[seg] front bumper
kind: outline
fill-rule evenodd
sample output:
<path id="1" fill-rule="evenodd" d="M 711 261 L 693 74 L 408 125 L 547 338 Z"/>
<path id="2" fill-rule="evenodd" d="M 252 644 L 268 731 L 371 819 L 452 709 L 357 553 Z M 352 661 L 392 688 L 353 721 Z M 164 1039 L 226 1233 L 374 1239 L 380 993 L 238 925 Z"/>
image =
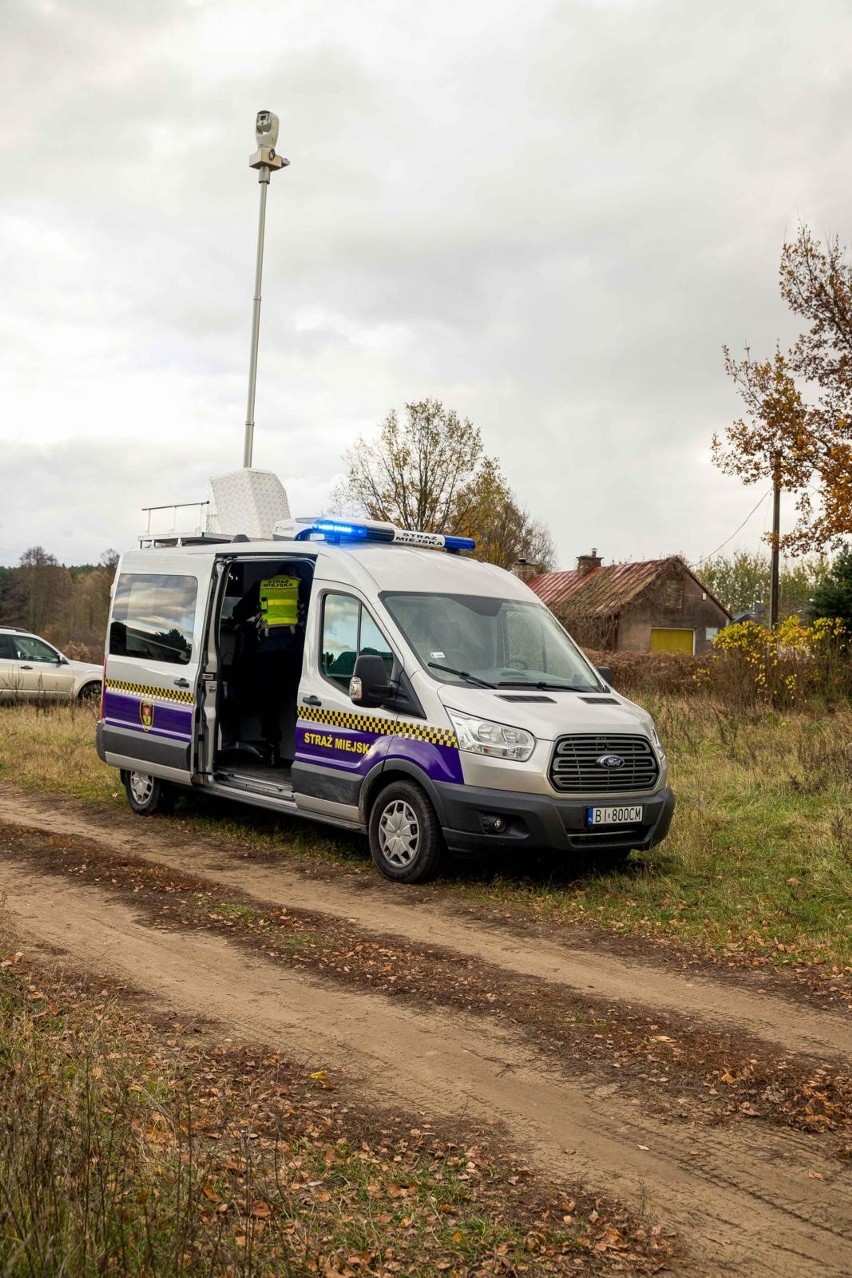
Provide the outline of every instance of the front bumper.
<path id="1" fill-rule="evenodd" d="M 675 805 L 673 792 L 668 787 L 649 797 L 632 795 L 617 799 L 608 796 L 605 800 L 556 799 L 546 796 L 435 782 L 438 812 L 447 846 L 452 851 L 515 850 L 576 852 L 585 854 L 620 849 L 648 850 L 663 840 L 669 829 Z M 611 805 L 618 803 L 641 804 L 644 810 L 642 824 L 590 829 L 586 823 L 587 808 L 602 802 Z M 499 834 L 490 829 L 496 817 L 506 822 Z"/>

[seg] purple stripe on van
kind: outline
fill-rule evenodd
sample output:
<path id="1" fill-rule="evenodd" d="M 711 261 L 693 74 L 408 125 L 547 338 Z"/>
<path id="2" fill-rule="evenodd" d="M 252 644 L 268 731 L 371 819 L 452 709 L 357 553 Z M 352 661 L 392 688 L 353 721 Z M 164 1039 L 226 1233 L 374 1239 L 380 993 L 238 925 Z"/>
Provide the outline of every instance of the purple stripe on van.
<path id="1" fill-rule="evenodd" d="M 365 774 L 386 755 L 390 738 L 385 735 L 350 731 L 323 725 L 298 723 L 296 730 L 296 758 L 298 762 L 338 769 L 351 773 Z"/>
<path id="2" fill-rule="evenodd" d="M 193 708 L 162 704 L 153 700 L 116 692 L 106 688 L 104 695 L 104 719 L 109 724 L 173 739 L 190 740 L 192 736 L 193 720 Z M 151 709 L 151 721 L 143 721 L 143 706 Z M 148 720 L 147 709 L 144 720 Z"/>
<path id="3" fill-rule="evenodd" d="M 426 741 L 399 736 L 393 736 L 386 758 L 386 767 L 392 766 L 394 759 L 402 759 L 415 764 L 432 780 L 460 784 L 464 781 L 458 748 L 434 744 Z"/>
<path id="4" fill-rule="evenodd" d="M 296 731 L 296 758 L 298 762 L 364 775 L 378 762 L 384 759 L 386 767 L 396 759 L 414 763 L 432 780 L 463 784 L 463 775 L 458 749 L 408 737 L 359 732 L 311 724 L 298 724 Z"/>

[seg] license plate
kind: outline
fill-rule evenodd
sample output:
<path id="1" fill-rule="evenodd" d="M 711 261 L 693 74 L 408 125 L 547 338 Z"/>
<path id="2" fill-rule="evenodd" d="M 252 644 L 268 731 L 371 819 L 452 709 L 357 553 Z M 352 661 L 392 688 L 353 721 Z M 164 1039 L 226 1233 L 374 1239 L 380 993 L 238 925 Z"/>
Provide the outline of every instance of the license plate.
<path id="1" fill-rule="evenodd" d="M 593 826 L 642 823 L 643 818 L 643 806 L 639 805 L 629 806 L 591 807 L 587 808 L 587 826 Z"/>

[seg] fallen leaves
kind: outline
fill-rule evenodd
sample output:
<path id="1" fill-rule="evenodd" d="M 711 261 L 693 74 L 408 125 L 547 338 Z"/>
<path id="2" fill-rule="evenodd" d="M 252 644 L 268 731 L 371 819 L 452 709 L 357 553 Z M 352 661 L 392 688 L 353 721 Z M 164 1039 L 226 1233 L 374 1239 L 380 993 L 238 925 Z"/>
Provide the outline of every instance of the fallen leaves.
<path id="1" fill-rule="evenodd" d="M 72 873 L 98 883 L 108 878 L 162 925 L 187 920 L 195 926 L 226 932 L 229 941 L 273 962 L 315 970 L 340 984 L 391 993 L 420 1007 L 423 1002 L 505 1020 L 530 1037 L 540 1051 L 554 1055 L 563 1070 L 584 1075 L 618 1070 L 620 1088 L 642 1094 L 643 1102 L 668 1112 L 675 1103 L 679 1113 L 701 1122 L 747 1117 L 821 1133 L 852 1128 L 852 1077 L 833 1075 L 821 1080 L 764 1048 L 757 1059 L 734 1033 L 708 1028 L 672 1014 L 665 1019 L 520 977 L 499 973 L 476 959 L 451 954 L 436 945 L 424 946 L 362 933 L 353 920 L 330 919 L 322 914 L 243 900 L 236 890 L 224 899 L 220 887 L 160 865 L 111 856 L 107 849 L 70 837 L 51 840 L 46 861 L 42 836 L 15 826 L 15 849 L 57 874 Z M 308 1076 L 317 1091 L 331 1091 L 337 1086 L 324 1068 L 316 1068 Z M 845 988 L 846 971 L 837 967 L 831 988 Z"/>

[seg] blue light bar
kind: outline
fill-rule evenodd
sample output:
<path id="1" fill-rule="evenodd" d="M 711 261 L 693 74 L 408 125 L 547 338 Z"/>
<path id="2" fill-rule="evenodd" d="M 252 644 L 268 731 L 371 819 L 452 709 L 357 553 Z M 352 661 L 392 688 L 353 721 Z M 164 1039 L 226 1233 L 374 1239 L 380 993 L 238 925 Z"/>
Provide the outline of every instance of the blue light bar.
<path id="1" fill-rule="evenodd" d="M 473 551 L 476 547 L 475 539 L 464 537 L 444 535 L 444 545 L 446 550 L 451 553 L 459 553 L 465 551 Z"/>
<path id="2" fill-rule="evenodd" d="M 443 550 L 456 554 L 465 551 L 474 551 L 476 544 L 474 539 L 406 529 L 399 529 L 392 525 L 375 521 L 357 521 L 329 518 L 319 518 L 313 520 L 295 535 L 295 540 L 306 541 L 316 536 L 334 544 L 347 541 L 360 542 L 369 541 Z"/>
<path id="3" fill-rule="evenodd" d="M 348 540 L 355 541 L 365 541 L 392 542 L 394 535 L 392 529 L 370 524 L 344 520 L 326 519 L 316 519 L 307 527 L 296 534 L 296 540 L 309 540 L 313 534 L 319 535 L 332 542 Z"/>

